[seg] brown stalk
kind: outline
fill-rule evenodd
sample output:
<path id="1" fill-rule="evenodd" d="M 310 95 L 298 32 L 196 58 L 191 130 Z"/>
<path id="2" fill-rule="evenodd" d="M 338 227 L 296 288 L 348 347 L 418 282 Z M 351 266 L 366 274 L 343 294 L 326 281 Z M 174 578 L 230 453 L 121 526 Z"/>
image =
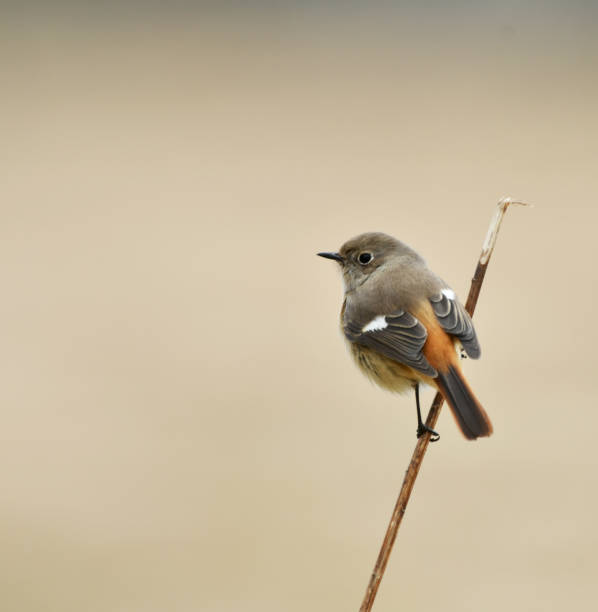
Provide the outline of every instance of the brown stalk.
<path id="1" fill-rule="evenodd" d="M 430 441 L 430 434 L 427 433 L 418 439 L 402 484 L 400 492 L 363 600 L 359 612 L 367 612 L 371 610 L 402 520 L 424 457 Z M 503 198 L 498 204 L 491 221 L 483 247 L 471 284 L 465 307 L 469 314 L 473 315 L 478 299 L 484 278 L 494 247 L 502 219 L 510 204 L 525 205 L 525 203 L 512 201 L 511 198 Z M 430 429 L 434 429 L 439 416 L 444 399 L 438 392 L 435 396 L 426 420 L 426 424 Z"/>

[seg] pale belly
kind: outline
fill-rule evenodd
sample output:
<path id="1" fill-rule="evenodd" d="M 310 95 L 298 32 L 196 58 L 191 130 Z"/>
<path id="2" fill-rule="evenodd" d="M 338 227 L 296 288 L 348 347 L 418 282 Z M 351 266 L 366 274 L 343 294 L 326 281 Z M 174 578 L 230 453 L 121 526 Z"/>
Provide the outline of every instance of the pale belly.
<path id="1" fill-rule="evenodd" d="M 375 383 L 384 388 L 390 391 L 400 393 L 412 391 L 415 384 L 417 382 L 434 386 L 432 379 L 420 375 L 410 368 L 386 357 L 368 348 L 355 343 L 348 342 L 351 353 L 356 363 L 363 373 Z"/>

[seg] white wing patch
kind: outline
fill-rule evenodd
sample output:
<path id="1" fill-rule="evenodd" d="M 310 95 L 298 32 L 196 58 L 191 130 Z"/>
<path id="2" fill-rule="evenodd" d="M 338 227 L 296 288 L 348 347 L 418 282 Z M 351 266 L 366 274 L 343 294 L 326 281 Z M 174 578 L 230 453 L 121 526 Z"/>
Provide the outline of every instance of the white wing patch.
<path id="1" fill-rule="evenodd" d="M 386 320 L 384 314 L 376 317 L 367 324 L 362 328 L 362 332 L 366 332 L 377 331 L 382 330 L 388 327 L 388 324 Z"/>
<path id="2" fill-rule="evenodd" d="M 442 294 L 451 300 L 455 299 L 456 295 L 454 291 L 453 290 L 449 288 L 442 289 Z"/>

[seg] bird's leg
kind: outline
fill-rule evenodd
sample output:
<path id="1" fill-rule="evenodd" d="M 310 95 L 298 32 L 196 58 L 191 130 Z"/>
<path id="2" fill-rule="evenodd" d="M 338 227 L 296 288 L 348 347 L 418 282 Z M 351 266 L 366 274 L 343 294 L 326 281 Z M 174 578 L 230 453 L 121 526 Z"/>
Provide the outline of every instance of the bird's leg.
<path id="1" fill-rule="evenodd" d="M 422 419 L 420 407 L 419 394 L 419 384 L 417 381 L 414 386 L 416 401 L 417 414 L 418 422 L 417 434 L 417 438 L 419 438 L 427 432 L 431 434 L 430 437 L 430 442 L 434 442 L 439 440 L 440 436 L 436 431 L 426 426 Z"/>

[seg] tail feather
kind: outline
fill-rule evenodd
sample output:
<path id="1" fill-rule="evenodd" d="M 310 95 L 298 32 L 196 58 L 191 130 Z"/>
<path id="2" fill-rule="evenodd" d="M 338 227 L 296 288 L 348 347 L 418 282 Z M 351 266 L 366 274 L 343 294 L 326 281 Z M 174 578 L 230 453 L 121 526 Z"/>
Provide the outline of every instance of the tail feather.
<path id="1" fill-rule="evenodd" d="M 456 421 L 465 437 L 469 439 L 492 435 L 493 428 L 489 418 L 484 409 L 474 395 L 461 373 L 458 367 L 451 365 L 447 371 L 439 373 L 435 381 L 451 408 Z"/>

